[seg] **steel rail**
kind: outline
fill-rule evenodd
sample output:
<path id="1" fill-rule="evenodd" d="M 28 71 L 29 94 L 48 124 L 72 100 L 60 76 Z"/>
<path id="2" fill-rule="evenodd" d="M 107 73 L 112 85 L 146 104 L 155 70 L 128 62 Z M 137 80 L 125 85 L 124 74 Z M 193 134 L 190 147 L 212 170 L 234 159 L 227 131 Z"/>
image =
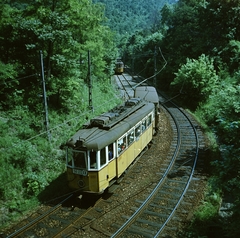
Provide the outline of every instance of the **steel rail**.
<path id="1" fill-rule="evenodd" d="M 135 218 L 149 202 L 159 188 L 161 186 L 173 165 L 178 154 L 179 148 L 180 150 L 181 141 L 181 137 L 179 136 L 177 140 L 177 145 L 170 163 L 165 171 L 162 178 L 161 179 L 155 187 L 151 193 L 147 198 L 142 204 L 127 221 L 110 237 L 113 238 L 118 237 L 134 220 Z M 171 116 L 176 126 L 178 134 L 180 134 L 180 129 L 179 125 L 173 115 L 170 113 Z"/>
<path id="2" fill-rule="evenodd" d="M 127 83 L 130 88 L 128 91 L 134 91 L 134 87 L 132 85 L 126 77 L 127 76 L 123 75 L 122 76 Z"/>
<path id="3" fill-rule="evenodd" d="M 65 199 L 52 208 L 47 212 L 41 215 L 32 221 L 28 224 L 22 227 L 13 233 L 6 237 L 9 238 L 10 238 L 20 234 L 28 229 L 35 224 L 43 219 L 50 214 L 56 210 L 66 201 L 71 197 L 74 195 L 72 194 Z"/>
<path id="4" fill-rule="evenodd" d="M 124 92 L 126 93 L 128 98 L 130 99 L 131 97 L 126 88 L 122 81 L 124 80 L 121 80 L 119 75 L 117 75 L 118 80 L 120 83 Z M 125 96 L 125 95 L 124 94 L 124 96 Z"/>
<path id="5" fill-rule="evenodd" d="M 136 210 L 132 216 L 128 218 L 128 220 L 110 237 L 115 238 L 113 237 L 118 237 L 133 223 L 136 218 L 137 215 L 142 211 L 144 207 L 148 205 L 151 199 L 155 194 L 158 190 L 159 188 L 162 184 L 170 170 L 174 162 L 178 155 L 178 153 L 181 143 L 181 137 L 180 135 L 181 131 L 179 127 L 180 127 L 177 121 L 177 120 L 173 114 L 167 107 L 168 106 L 163 105 L 167 111 L 168 111 L 172 118 L 176 126 L 177 130 L 177 134 L 179 135 L 177 139 L 177 145 L 173 156 L 171 162 L 165 172 L 163 176 L 159 182 L 155 187 L 151 193 L 138 209 Z M 196 148 L 194 161 L 191 170 L 191 172 L 185 186 L 183 191 L 175 206 L 173 207 L 171 212 L 165 221 L 156 233 L 157 234 L 153 237 L 158 237 L 172 217 L 182 200 L 188 189 L 190 183 L 192 179 L 195 169 L 197 161 L 199 148 L 199 141 L 197 132 L 193 124 L 185 112 L 179 108 L 176 104 L 171 101 L 169 102 L 174 105 L 181 113 L 189 123 L 194 133 L 195 137 Z"/>
<path id="6" fill-rule="evenodd" d="M 175 212 L 177 208 L 180 204 L 183 198 L 186 193 L 193 176 L 195 169 L 198 157 L 199 147 L 199 141 L 198 134 L 192 122 L 183 110 L 180 109 L 176 104 L 171 101 L 172 104 L 178 108 L 187 119 L 192 127 L 193 130 L 195 135 L 196 141 L 196 152 L 193 165 L 192 168 L 191 173 L 189 177 L 188 181 L 182 194 L 180 198 L 172 211 L 166 220 L 163 224 L 162 226 L 158 231 L 154 237 L 158 237 L 165 227 L 172 217 Z M 163 105 L 165 109 L 169 111 L 168 108 Z"/>

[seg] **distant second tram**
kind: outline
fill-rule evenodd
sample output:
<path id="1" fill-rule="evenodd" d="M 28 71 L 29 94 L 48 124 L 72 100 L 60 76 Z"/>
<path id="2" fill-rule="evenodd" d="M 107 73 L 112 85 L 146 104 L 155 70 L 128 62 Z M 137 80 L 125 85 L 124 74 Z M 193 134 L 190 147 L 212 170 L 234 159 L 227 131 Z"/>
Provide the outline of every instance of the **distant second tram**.
<path id="1" fill-rule="evenodd" d="M 122 74 L 124 71 L 124 64 L 121 59 L 118 59 L 115 64 L 115 74 Z"/>

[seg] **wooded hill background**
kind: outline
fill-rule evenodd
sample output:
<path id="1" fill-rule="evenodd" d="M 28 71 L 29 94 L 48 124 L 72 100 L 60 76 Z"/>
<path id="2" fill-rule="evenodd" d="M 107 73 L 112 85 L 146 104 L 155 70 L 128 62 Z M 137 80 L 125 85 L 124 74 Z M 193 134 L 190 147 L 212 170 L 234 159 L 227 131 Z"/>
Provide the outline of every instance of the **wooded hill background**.
<path id="1" fill-rule="evenodd" d="M 157 68 L 156 86 L 174 96 L 178 95 L 178 102 L 193 113 L 204 126 L 211 140 L 209 147 L 209 156 L 206 161 L 210 176 L 208 190 L 203 205 L 195 215 L 190 227 L 182 237 L 195 237 L 207 235 L 209 224 L 214 224 L 221 228 L 220 237 L 239 237 L 240 185 L 239 181 L 240 161 L 240 142 L 239 137 L 240 129 L 240 65 L 240 3 L 236 0 L 204 0 L 152 1 L 109 1 L 69 0 L 17 1 L 6 0 L 0 2 L 0 129 L 1 133 L 0 142 L 0 181 L 0 225 L 3 227 L 11 221 L 39 203 L 66 192 L 64 152 L 58 148 L 88 119 L 107 110 L 120 102 L 115 89 L 111 82 L 115 59 L 121 57 L 131 69 L 145 77 L 152 76 L 155 71 L 154 62 L 155 56 Z M 46 133 L 45 110 L 43 106 L 43 95 L 40 56 L 42 50 L 46 86 L 50 135 L 50 140 Z M 227 196 L 231 199 L 233 216 L 222 218 L 218 216 L 219 201 Z M 91 54 L 91 77 L 93 85 L 93 111 L 89 109 L 88 94 L 88 50 Z"/>

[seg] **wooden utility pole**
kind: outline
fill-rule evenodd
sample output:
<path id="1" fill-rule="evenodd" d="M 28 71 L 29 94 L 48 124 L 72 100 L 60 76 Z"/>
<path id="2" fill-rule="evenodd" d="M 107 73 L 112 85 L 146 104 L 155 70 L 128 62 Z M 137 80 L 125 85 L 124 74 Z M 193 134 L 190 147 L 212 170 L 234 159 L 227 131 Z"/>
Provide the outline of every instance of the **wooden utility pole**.
<path id="1" fill-rule="evenodd" d="M 43 99 L 45 115 L 45 122 L 44 122 L 48 137 L 49 142 L 51 139 L 51 135 L 49 129 L 48 111 L 47 101 L 46 90 L 45 84 L 44 69 L 43 59 L 43 55 L 42 51 L 40 51 L 40 55 L 41 71 L 42 84 L 43 90 Z"/>
<path id="2" fill-rule="evenodd" d="M 134 63 L 135 59 L 133 55 L 132 60 L 132 71 L 134 75 L 134 65 L 135 61 Z"/>
<path id="3" fill-rule="evenodd" d="M 156 50 L 156 46 L 155 45 L 154 54 L 154 75 L 153 86 L 156 87 L 156 75 L 157 71 L 156 64 L 156 58 L 157 54 Z"/>
<path id="4" fill-rule="evenodd" d="M 90 110 L 92 110 L 93 113 L 92 98 L 92 87 L 91 72 L 91 61 L 90 56 L 90 52 L 88 49 L 88 79 L 89 95 L 89 106 Z"/>

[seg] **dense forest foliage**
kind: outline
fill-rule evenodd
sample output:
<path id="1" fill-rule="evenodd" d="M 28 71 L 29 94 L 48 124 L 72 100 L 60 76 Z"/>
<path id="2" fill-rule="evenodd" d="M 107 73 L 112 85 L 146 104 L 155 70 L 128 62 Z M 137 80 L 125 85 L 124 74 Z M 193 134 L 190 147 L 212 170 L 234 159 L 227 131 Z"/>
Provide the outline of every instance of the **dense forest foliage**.
<path id="1" fill-rule="evenodd" d="M 220 231 L 217 237 L 238 237 L 240 233 L 239 225 L 240 191 L 239 175 L 240 167 L 240 119 L 240 63 L 240 4 L 238 0 L 220 0 L 136 1 L 74 0 L 15 1 L 5 0 L 0 3 L 0 87 L 0 124 L 1 132 L 0 145 L 1 155 L 0 160 L 1 166 L 0 203 L 2 208 L 0 212 L 0 225 L 4 225 L 14 217 L 19 216 L 40 201 L 52 198 L 58 194 L 59 186 L 64 187 L 64 151 L 58 149 L 86 119 L 113 106 L 119 101 L 114 95 L 114 89 L 110 83 L 115 58 L 120 55 L 134 72 L 150 78 L 149 82 L 154 83 L 160 89 L 166 91 L 199 119 L 209 135 L 210 140 L 208 157 L 204 159 L 211 176 L 209 180 L 209 189 L 203 204 L 195 215 L 190 227 L 181 237 L 190 237 L 209 236 L 209 227 L 216 226 Z M 40 52 L 41 50 L 43 54 L 50 128 L 50 139 L 45 130 Z M 94 112 L 89 109 L 88 98 L 89 73 L 88 68 L 88 49 L 91 53 L 91 76 L 93 83 L 93 98 Z M 218 217 L 219 199 L 231 201 L 231 217 Z M 65 193 L 64 189 L 59 195 Z M 156 81 L 153 80 L 154 73 Z"/>
<path id="2" fill-rule="evenodd" d="M 114 33 L 104 24 L 106 20 L 104 13 L 103 6 L 87 0 L 81 1 L 74 0 L 14 1 L 7 0 L 0 3 L 0 109 L 0 128 L 1 132 L 0 143 L 1 152 L 0 161 L 0 207 L 0 226 L 4 226 L 8 222 L 30 209 L 41 201 L 56 197 L 66 191 L 65 179 L 62 175 L 65 170 L 65 152 L 59 149 L 86 120 L 96 114 L 101 113 L 119 103 L 119 99 L 115 95 L 114 88 L 111 84 L 111 77 L 113 73 L 114 63 L 118 53 L 114 40 Z M 89 81 L 91 77 L 92 106 L 88 99 Z M 46 89 L 44 95 L 43 85 Z M 60 185 L 64 190 L 59 190 Z M 90 51 L 90 63 L 88 56 Z M 46 131 L 48 123 L 48 134 Z"/>
<path id="3" fill-rule="evenodd" d="M 203 204 L 192 225 L 192 230 L 181 237 L 196 237 L 208 235 L 212 226 L 219 231 L 218 237 L 238 237 L 240 233 L 239 225 L 240 215 L 239 210 L 240 202 L 240 139 L 240 99 L 240 56 L 240 3 L 236 0 L 231 1 L 221 0 L 182 0 L 172 5 L 168 4 L 163 7 L 160 13 L 161 19 L 152 29 L 150 34 L 144 30 L 136 32 L 129 37 L 123 53 L 125 63 L 134 68 L 135 72 L 150 78 L 156 73 L 156 86 L 160 89 L 167 91 L 173 97 L 178 99 L 178 103 L 192 111 L 206 127 L 211 134 L 211 152 L 206 160 L 211 176 L 209 183 L 210 190 Z M 218 216 L 218 209 L 212 210 L 211 206 L 219 205 L 219 197 L 230 204 L 232 215 L 227 218 Z M 151 78 L 149 81 L 154 82 Z"/>
<path id="4" fill-rule="evenodd" d="M 130 1 L 126 0 L 120 1 L 96 0 L 93 0 L 93 2 L 99 3 L 103 4 L 105 15 L 107 17 L 107 21 L 105 23 L 115 34 L 115 40 L 119 50 L 120 54 L 125 62 L 124 54 L 124 50 L 127 44 L 133 44 L 128 40 L 137 32 L 144 32 L 145 36 L 151 35 L 151 30 L 156 30 L 157 32 L 159 22 L 161 18 L 160 11 L 165 4 L 172 4 L 178 2 L 175 0 L 151 0 L 147 1 L 143 0 L 136 0 Z"/>
<path id="5" fill-rule="evenodd" d="M 239 77 L 240 69 L 239 61 L 240 47 L 240 22 L 239 18 L 240 8 L 240 1 L 210 0 L 182 0 L 174 2 L 177 4 L 166 4 L 162 9 L 158 8 L 159 0 L 151 4 L 140 1 L 140 7 L 136 9 L 137 3 L 133 3 L 130 14 L 124 10 L 123 16 L 128 16 L 124 19 L 132 18 L 131 23 L 124 27 L 121 23 L 128 24 L 119 17 L 123 11 L 118 14 L 119 9 L 129 5 L 129 1 L 121 1 L 116 8 L 106 6 L 106 15 L 110 17 L 111 29 L 118 29 L 122 37 L 119 43 L 125 64 L 129 65 L 134 72 L 150 78 L 149 82 L 155 83 L 158 88 L 166 91 L 180 102 L 185 107 L 192 111 L 205 127 L 209 134 L 210 143 L 208 147 L 211 151 L 205 161 L 211 175 L 209 182 L 209 190 L 202 207 L 196 214 L 191 229 L 181 236 L 188 237 L 208 236 L 212 226 L 218 229 L 218 237 L 238 237 L 240 232 L 239 228 L 240 186 L 239 180 L 240 158 L 240 142 L 239 138 L 240 130 L 239 116 L 240 112 L 240 81 Z M 218 217 L 219 200 L 230 203 L 233 215 L 229 217 Z M 136 16 L 134 9 L 144 12 L 142 28 L 138 28 L 141 24 L 135 25 Z M 153 18 L 148 15 L 154 16 L 158 9 L 160 14 Z M 132 30 L 129 35 L 127 29 L 133 26 Z M 156 83 L 152 80 L 156 73 Z M 155 10 L 151 12 L 152 5 Z M 151 27 L 147 27 L 149 23 Z"/>
<path id="6" fill-rule="evenodd" d="M 140 30 L 141 32 L 143 29 L 147 30 L 152 28 L 158 24 L 162 16 L 159 13 L 163 6 L 167 3 L 171 4 L 177 2 L 174 0 L 159 0 L 161 1 L 151 0 L 147 1 L 143 0 L 135 0 L 129 1 L 125 0 L 121 1 L 96 0 L 95 0 L 92 2 L 102 3 L 105 8 L 105 15 L 108 19 L 106 23 L 107 25 L 121 37 L 125 37 L 131 35 L 135 32 Z"/>

